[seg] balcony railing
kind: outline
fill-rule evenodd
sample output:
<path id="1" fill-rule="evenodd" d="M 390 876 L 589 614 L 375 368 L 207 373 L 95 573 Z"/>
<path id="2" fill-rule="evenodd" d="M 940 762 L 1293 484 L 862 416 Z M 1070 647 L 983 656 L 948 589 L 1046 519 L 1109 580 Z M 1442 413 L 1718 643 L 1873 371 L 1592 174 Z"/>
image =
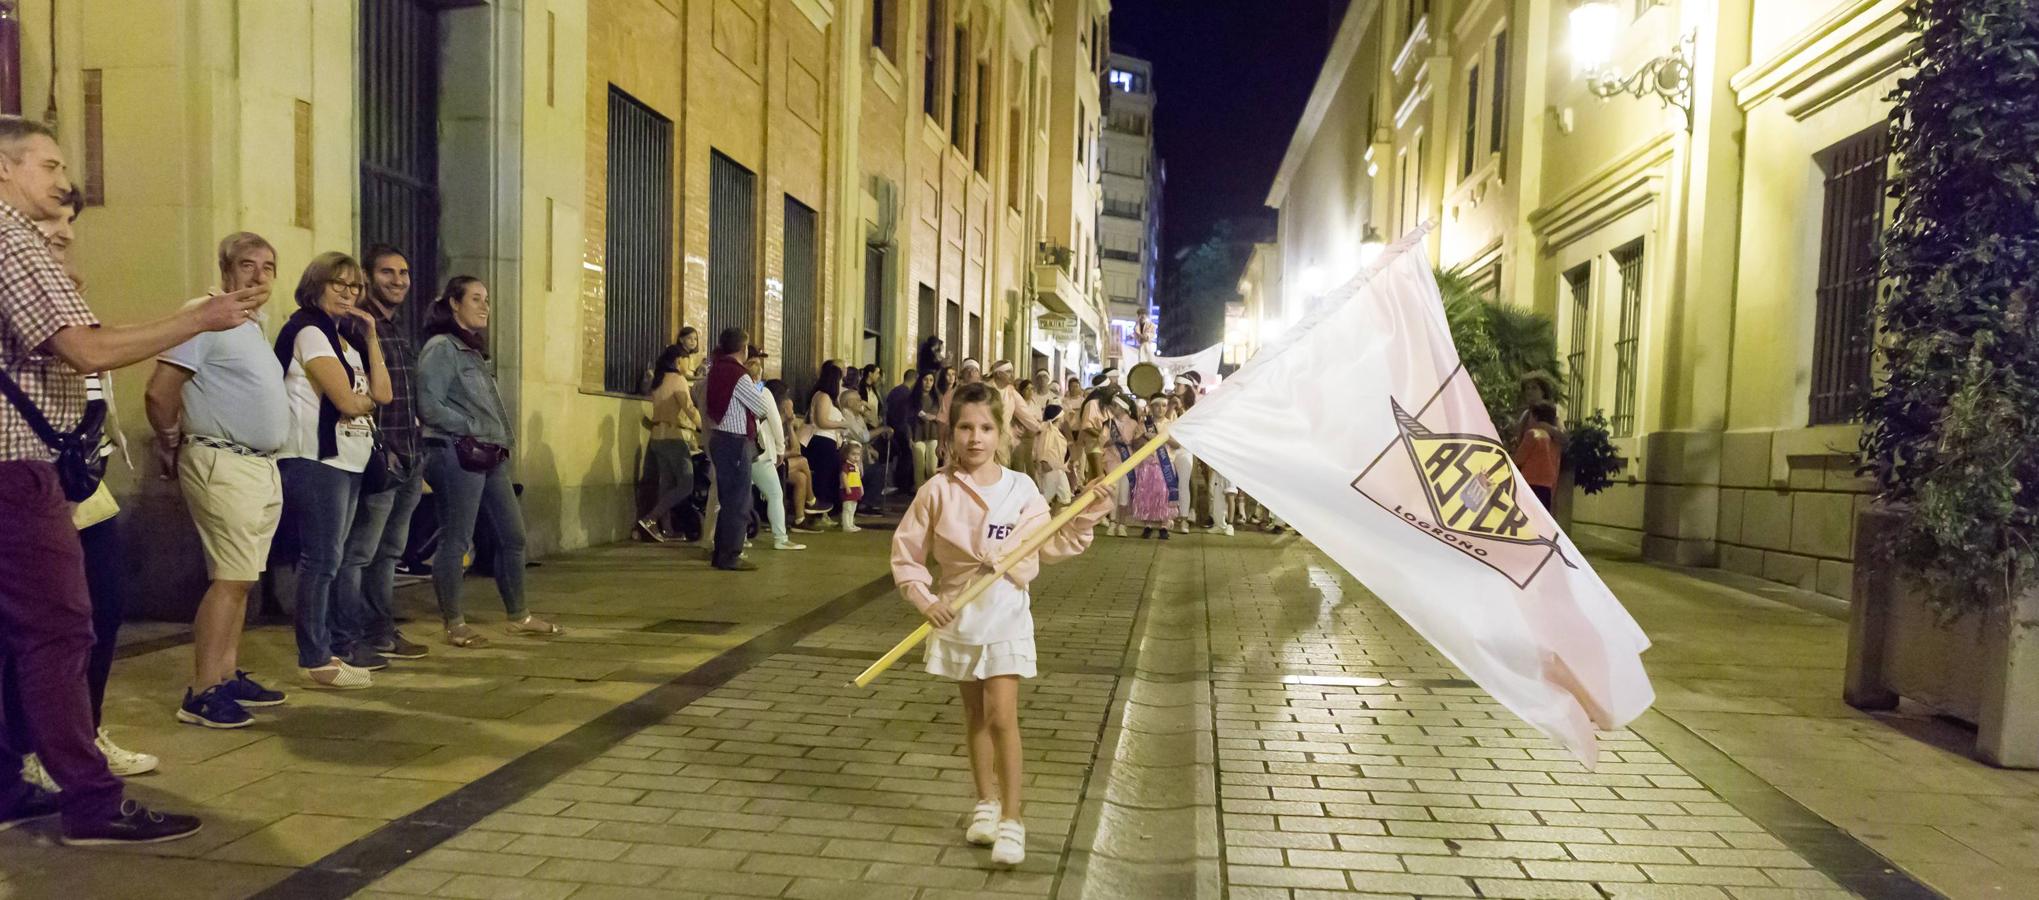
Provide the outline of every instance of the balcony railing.
<path id="1" fill-rule="evenodd" d="M 1039 245 L 1036 265 L 1053 266 L 1063 269 L 1066 273 L 1071 268 L 1074 254 L 1071 248 L 1050 242 L 1043 242 Z"/>
<path id="2" fill-rule="evenodd" d="M 1133 251 L 1105 248 L 1100 251 L 1101 258 L 1123 261 L 1138 262 L 1142 259 L 1139 251 Z"/>
<path id="3" fill-rule="evenodd" d="M 1105 199 L 1102 206 L 1104 214 L 1133 219 L 1143 219 L 1144 212 L 1143 205 L 1137 202 Z"/>

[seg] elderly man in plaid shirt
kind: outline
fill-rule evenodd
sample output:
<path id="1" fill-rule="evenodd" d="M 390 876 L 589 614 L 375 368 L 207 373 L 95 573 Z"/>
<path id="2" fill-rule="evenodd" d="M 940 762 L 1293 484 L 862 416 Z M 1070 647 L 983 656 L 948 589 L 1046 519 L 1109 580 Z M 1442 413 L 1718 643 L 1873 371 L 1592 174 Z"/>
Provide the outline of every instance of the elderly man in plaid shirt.
<path id="1" fill-rule="evenodd" d="M 0 653 L 12 660 L 35 748 L 0 746 L 0 830 L 61 812 L 61 841 L 71 845 L 157 842 L 187 837 L 201 827 L 194 817 L 156 813 L 127 798 L 97 746 L 85 671 L 94 636 L 83 555 L 55 462 L 58 455 L 37 433 L 12 400 L 0 405 Z M 0 369 L 54 430 L 80 429 L 87 412 L 85 374 L 121 368 L 153 357 L 201 332 L 226 330 L 251 319 L 267 298 L 267 286 L 218 295 L 155 322 L 132 326 L 101 326 L 32 221 L 56 215 L 70 187 L 61 150 L 47 126 L 15 116 L 0 116 Z M 62 793 L 55 798 L 21 780 L 19 753 L 34 749 Z"/>

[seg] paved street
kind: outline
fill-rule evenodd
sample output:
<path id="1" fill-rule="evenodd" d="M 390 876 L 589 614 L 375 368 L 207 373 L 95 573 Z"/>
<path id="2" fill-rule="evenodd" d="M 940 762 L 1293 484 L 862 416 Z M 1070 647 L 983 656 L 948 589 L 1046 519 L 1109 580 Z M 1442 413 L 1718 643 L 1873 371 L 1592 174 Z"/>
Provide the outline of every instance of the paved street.
<path id="1" fill-rule="evenodd" d="M 115 852 L 56 848 L 46 827 L 0 834 L 0 897 L 157 897 L 896 897 L 1391 897 L 1604 898 L 2030 897 L 2039 888 L 2039 775 L 1988 770 L 1949 751 L 1963 737 L 1956 727 L 1922 716 L 1866 717 L 1838 703 L 1841 623 L 1728 583 L 1607 557 L 1598 565 L 1658 642 L 1647 658 L 1662 701 L 1630 731 L 1607 736 L 1605 762 L 1591 774 L 1496 705 L 1349 578 L 1297 538 L 1106 539 L 1077 563 L 1049 569 L 1035 591 L 1043 675 L 1024 691 L 1030 857 L 1015 871 L 997 871 L 957 834 L 970 801 L 955 691 L 906 664 L 865 691 L 844 683 L 916 621 L 890 591 L 882 564 L 887 533 L 820 536 L 805 555 L 756 551 L 766 570 L 746 577 L 708 571 L 691 548 L 625 545 L 554 558 L 532 573 L 533 604 L 575 630 L 554 644 L 502 639 L 488 652 L 435 654 L 380 675 L 374 691 L 293 695 L 292 703 L 238 733 L 174 725 L 168 703 L 189 651 L 158 637 L 118 663 L 107 717 L 122 744 L 164 756 L 163 771 L 131 781 L 139 798 L 206 814 L 208 829 L 191 841 Z M 289 631 L 271 626 L 250 634 L 249 664 L 271 675 L 289 672 Z M 473 610 L 489 609 L 488 581 L 475 579 Z"/>

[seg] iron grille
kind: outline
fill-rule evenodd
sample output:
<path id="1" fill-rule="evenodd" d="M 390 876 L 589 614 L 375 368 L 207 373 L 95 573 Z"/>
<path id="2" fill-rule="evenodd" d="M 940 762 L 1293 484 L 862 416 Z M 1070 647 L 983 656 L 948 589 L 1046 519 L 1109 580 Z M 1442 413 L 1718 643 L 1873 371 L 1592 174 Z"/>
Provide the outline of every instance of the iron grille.
<path id="1" fill-rule="evenodd" d="M 670 332 L 670 300 L 673 260 L 672 122 L 612 85 L 608 102 L 605 306 L 604 390 L 621 393 L 639 393 L 648 390 L 647 377 Z"/>
<path id="2" fill-rule="evenodd" d="M 361 6 L 361 248 L 384 242 L 405 251 L 411 267 L 414 297 L 436 296 L 440 277 L 438 152 L 439 34 L 436 12 L 420 0 L 364 0 Z M 404 325 L 417 335 L 430 304 L 413 301 L 403 305 Z"/>
<path id="3" fill-rule="evenodd" d="M 968 317 L 968 336 L 972 354 L 988 367 L 990 362 L 988 358 L 989 354 L 983 342 L 982 323 L 981 314 L 972 312 Z"/>
<path id="4" fill-rule="evenodd" d="M 963 315 L 959 301 L 949 300 L 946 305 L 945 342 L 950 364 L 959 364 L 968 352 L 963 341 Z"/>
<path id="5" fill-rule="evenodd" d="M 922 283 L 919 287 L 917 324 L 919 340 L 924 342 L 926 338 L 940 334 L 939 327 L 936 292 L 931 286 Z"/>
<path id="6" fill-rule="evenodd" d="M 880 356 L 885 345 L 883 338 L 883 321 L 885 305 L 885 275 L 884 268 L 887 255 L 887 247 L 866 245 L 864 291 L 864 318 L 863 327 L 864 361 L 868 363 L 881 362 Z"/>
<path id="7" fill-rule="evenodd" d="M 1816 309 L 1811 425 L 1840 423 L 1858 420 L 1870 389 L 1874 328 L 1873 310 L 1879 274 L 1878 257 L 1883 224 L 1884 188 L 1889 142 L 1887 127 L 1879 125 L 1820 154 L 1826 177 Z"/>
<path id="8" fill-rule="evenodd" d="M 1639 239 L 1614 251 L 1612 256 L 1618 269 L 1621 289 L 1619 329 L 1615 347 L 1616 383 L 1615 411 L 1610 421 L 1612 435 L 1618 437 L 1633 436 L 1637 423 L 1636 406 L 1643 285 L 1644 245 Z"/>
<path id="9" fill-rule="evenodd" d="M 818 328 L 817 215 L 814 210 L 788 195 L 785 200 L 784 245 L 782 376 L 796 396 L 804 396 L 818 374 L 816 336 Z"/>
<path id="10" fill-rule="evenodd" d="M 1467 93 L 1461 165 L 1461 179 L 1472 174 L 1479 157 L 1478 136 L 1479 123 L 1482 111 L 1479 106 L 1480 90 L 1480 67 L 1476 65 L 1469 70 L 1467 78 Z"/>
<path id="11" fill-rule="evenodd" d="M 754 332 L 757 284 L 756 249 L 755 174 L 719 152 L 711 151 L 709 295 L 709 334 L 718 336 L 725 328 L 736 327 Z"/>
<path id="12" fill-rule="evenodd" d="M 1587 390 L 1590 340 L 1591 336 L 1591 267 L 1589 263 L 1576 267 L 1564 276 L 1571 298 L 1570 338 L 1566 360 L 1567 397 L 1573 420 L 1582 420 L 1593 411 Z"/>
<path id="13" fill-rule="evenodd" d="M 1494 37 L 1492 69 L 1494 83 L 1489 100 L 1491 111 L 1489 150 L 1495 154 L 1503 154 L 1506 146 L 1506 121 L 1508 97 L 1508 37 L 1505 30 Z"/>
<path id="14" fill-rule="evenodd" d="M 941 65 L 944 6 L 943 0 L 931 0 L 927 14 L 923 67 L 923 109 L 926 116 L 940 122 Z"/>

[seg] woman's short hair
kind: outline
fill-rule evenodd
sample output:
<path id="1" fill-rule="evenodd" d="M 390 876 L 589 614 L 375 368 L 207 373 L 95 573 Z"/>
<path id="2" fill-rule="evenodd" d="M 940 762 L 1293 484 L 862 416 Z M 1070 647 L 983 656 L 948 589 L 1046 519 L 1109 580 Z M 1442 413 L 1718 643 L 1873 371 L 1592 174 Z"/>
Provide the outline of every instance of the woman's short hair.
<path id="1" fill-rule="evenodd" d="M 362 269 L 354 258 L 341 251 L 327 251 L 316 256 L 305 268 L 294 294 L 299 309 L 321 310 L 320 301 L 329 283 L 349 274 L 358 282 L 363 278 Z"/>

